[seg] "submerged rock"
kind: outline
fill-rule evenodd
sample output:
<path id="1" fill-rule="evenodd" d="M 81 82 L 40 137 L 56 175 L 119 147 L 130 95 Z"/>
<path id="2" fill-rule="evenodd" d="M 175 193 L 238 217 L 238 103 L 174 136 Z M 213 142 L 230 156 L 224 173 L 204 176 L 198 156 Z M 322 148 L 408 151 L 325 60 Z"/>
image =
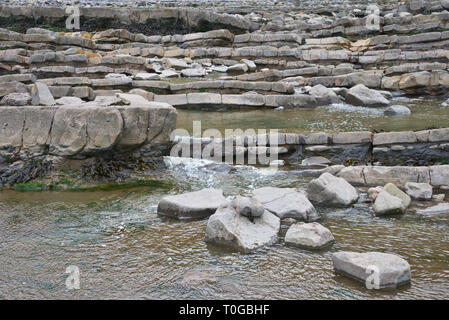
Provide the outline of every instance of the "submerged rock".
<path id="1" fill-rule="evenodd" d="M 386 115 L 410 115 L 411 113 L 410 109 L 404 106 L 400 105 L 394 105 L 389 107 L 384 111 L 385 116 Z"/>
<path id="2" fill-rule="evenodd" d="M 301 165 L 305 166 L 324 165 L 329 165 L 330 163 L 330 161 L 329 160 L 325 158 L 320 156 L 317 156 L 315 157 L 304 158 L 306 159 L 302 160 Z"/>
<path id="3" fill-rule="evenodd" d="M 433 190 L 431 185 L 427 183 L 419 183 L 409 182 L 405 184 L 406 192 L 411 198 L 418 200 L 430 200 L 432 197 Z"/>
<path id="4" fill-rule="evenodd" d="M 321 217 L 307 198 L 305 194 L 297 191 L 293 188 L 286 188 L 264 187 L 253 191 L 253 197 L 263 205 L 265 209 L 271 212 L 282 219 L 287 218 L 293 218 L 297 220 L 308 221 L 315 221 Z"/>
<path id="5" fill-rule="evenodd" d="M 349 206 L 358 201 L 359 195 L 356 189 L 343 178 L 336 177 L 327 172 L 322 174 L 319 178 L 312 180 L 307 187 L 308 198 L 314 203 L 325 206 Z"/>
<path id="6" fill-rule="evenodd" d="M 410 265 L 407 261 L 394 254 L 375 252 L 360 253 L 340 251 L 333 254 L 332 259 L 335 272 L 339 273 L 369 285 L 374 289 L 395 288 L 408 283 L 411 281 Z"/>
<path id="7" fill-rule="evenodd" d="M 245 216 L 237 212 L 231 204 L 226 204 L 219 207 L 215 213 L 209 218 L 206 229 L 206 236 L 205 241 L 211 243 L 228 246 L 235 248 L 246 253 L 268 245 L 274 244 L 278 239 L 278 235 L 280 228 L 280 219 L 269 211 L 265 210 L 263 214 L 259 217 L 252 219 L 252 221 Z"/>
<path id="8" fill-rule="evenodd" d="M 286 234 L 284 239 L 285 243 L 294 245 L 304 249 L 315 250 L 324 248 L 332 244 L 335 240 L 331 232 L 326 228 L 318 223 L 315 222 L 311 223 L 297 223 L 292 225 L 288 230 Z"/>
<path id="9" fill-rule="evenodd" d="M 164 197 L 159 203 L 157 211 L 159 215 L 172 217 L 179 219 L 190 219 L 207 217 L 214 213 L 220 205 L 226 203 L 226 200 L 221 189 L 206 188 L 201 190 L 178 195 Z"/>
<path id="10" fill-rule="evenodd" d="M 445 214 L 449 214 L 449 203 L 439 203 L 439 204 L 429 207 L 425 209 L 420 209 L 415 211 L 414 214 L 424 216 L 432 216 Z"/>
<path id="11" fill-rule="evenodd" d="M 347 91 L 346 96 L 346 102 L 356 106 L 377 107 L 383 107 L 388 106 L 390 102 L 379 92 L 375 90 L 369 88 L 362 84 L 358 84 Z"/>

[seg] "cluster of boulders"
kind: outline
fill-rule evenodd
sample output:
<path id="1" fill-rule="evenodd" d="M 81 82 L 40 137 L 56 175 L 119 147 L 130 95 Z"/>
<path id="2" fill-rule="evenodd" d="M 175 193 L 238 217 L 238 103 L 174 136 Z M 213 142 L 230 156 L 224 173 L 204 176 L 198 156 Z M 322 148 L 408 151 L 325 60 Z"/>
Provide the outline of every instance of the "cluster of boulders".
<path id="1" fill-rule="evenodd" d="M 191 219 L 208 217 L 205 235 L 206 242 L 240 250 L 247 253 L 278 242 L 282 225 L 290 225 L 284 237 L 285 244 L 307 250 L 326 250 L 336 241 L 330 230 L 315 221 L 322 217 L 313 205 L 335 207 L 342 206 L 349 207 L 359 199 L 359 192 L 343 179 L 326 173 L 308 183 L 307 191 L 288 188 L 265 187 L 253 190 L 250 196 L 240 196 L 225 198 L 222 190 L 210 188 L 178 195 L 164 197 L 159 203 L 157 211 L 159 215 L 180 219 Z M 379 276 L 374 288 L 378 289 L 396 287 L 410 282 L 410 266 L 405 260 L 396 255 L 375 252 L 361 253 L 338 251 L 332 257 L 335 271 L 364 282 L 368 281 L 373 267 Z M 389 205 L 392 197 L 397 198 L 402 208 L 410 203 L 401 203 L 409 197 L 393 185 L 387 185 L 379 191 L 374 207 L 384 207 Z M 393 210 L 389 213 L 399 213 Z"/>

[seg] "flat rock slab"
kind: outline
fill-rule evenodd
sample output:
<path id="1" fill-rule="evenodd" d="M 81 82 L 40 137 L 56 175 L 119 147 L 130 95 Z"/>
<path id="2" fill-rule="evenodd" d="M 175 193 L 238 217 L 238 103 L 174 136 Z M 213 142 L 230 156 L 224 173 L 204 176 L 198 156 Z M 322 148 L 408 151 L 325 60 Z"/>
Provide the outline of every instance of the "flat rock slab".
<path id="1" fill-rule="evenodd" d="M 264 187 L 253 191 L 253 197 L 263 205 L 265 209 L 276 215 L 281 219 L 288 218 L 293 218 L 297 220 L 308 221 L 315 221 L 321 217 L 307 198 L 305 194 L 297 191 L 293 188 L 286 188 Z"/>
<path id="2" fill-rule="evenodd" d="M 318 223 L 314 222 L 312 223 L 297 223 L 292 225 L 288 230 L 285 236 L 284 240 L 286 244 L 290 244 L 304 249 L 311 250 L 317 250 L 322 249 L 331 245 L 335 240 L 330 230 Z"/>
<path id="3" fill-rule="evenodd" d="M 397 255 L 377 252 L 371 252 L 361 253 L 340 251 L 333 254 L 332 258 L 334 270 L 336 272 L 367 284 L 371 284 L 373 289 L 396 288 L 402 285 L 409 283 L 411 280 L 410 266 L 408 262 Z"/>
<path id="4" fill-rule="evenodd" d="M 441 203 L 434 206 L 429 207 L 425 209 L 419 209 L 415 211 L 414 210 L 414 214 L 422 216 L 434 216 L 446 214 L 449 214 L 449 203 Z"/>
<path id="5" fill-rule="evenodd" d="M 216 213 L 210 216 L 206 229 L 206 234 L 205 241 L 234 248 L 245 253 L 253 251 L 262 247 L 274 244 L 278 239 L 278 235 L 280 228 L 280 219 L 276 216 L 267 210 L 259 217 L 252 219 L 237 213 L 235 209 L 230 204 L 226 204 L 217 209 Z"/>
<path id="6" fill-rule="evenodd" d="M 203 190 L 183 194 L 165 197 L 159 202 L 157 211 L 159 215 L 166 216 L 178 219 L 189 219 L 204 218 L 214 214 L 219 206 L 226 203 L 226 200 L 221 189 L 208 188 Z"/>

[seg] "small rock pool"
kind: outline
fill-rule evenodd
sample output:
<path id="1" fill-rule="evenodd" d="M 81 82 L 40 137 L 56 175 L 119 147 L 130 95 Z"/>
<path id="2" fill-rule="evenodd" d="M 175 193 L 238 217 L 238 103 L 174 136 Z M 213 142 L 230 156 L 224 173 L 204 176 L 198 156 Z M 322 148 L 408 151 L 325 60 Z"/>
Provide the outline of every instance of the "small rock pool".
<path id="1" fill-rule="evenodd" d="M 203 161 L 189 159 L 178 163 L 168 158 L 169 171 L 160 179 L 173 182 L 169 188 L 143 187 L 110 191 L 72 192 L 30 192 L 0 191 L 0 299 L 30 298 L 97 299 L 125 298 L 146 299 L 449 299 L 449 216 L 421 217 L 409 214 L 399 217 L 374 217 L 367 206 L 361 203 L 350 209 L 317 209 L 325 216 L 321 223 L 333 232 L 336 242 L 329 250 L 312 252 L 284 245 L 282 239 L 276 244 L 247 255 L 206 244 L 204 239 L 207 220 L 182 222 L 156 216 L 157 203 L 165 194 L 175 194 L 207 187 L 222 188 L 226 196 L 249 193 L 252 189 L 264 186 L 303 188 L 310 179 L 247 166 L 235 166 L 229 174 L 205 170 Z M 331 259 L 332 253 L 339 250 L 360 251 L 377 251 L 397 254 L 411 263 L 412 283 L 395 291 L 375 291 L 366 289 L 363 284 L 334 274 Z M 65 270 L 70 264 L 80 268 L 80 290 L 67 290 L 65 283 L 66 277 Z"/>

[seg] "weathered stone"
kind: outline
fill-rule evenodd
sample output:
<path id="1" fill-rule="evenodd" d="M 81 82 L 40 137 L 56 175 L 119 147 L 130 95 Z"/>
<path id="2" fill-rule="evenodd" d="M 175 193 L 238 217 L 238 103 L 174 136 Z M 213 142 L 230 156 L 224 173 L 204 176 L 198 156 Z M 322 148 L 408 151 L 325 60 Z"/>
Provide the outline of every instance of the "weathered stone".
<path id="1" fill-rule="evenodd" d="M 260 202 L 253 198 L 244 197 L 240 196 L 237 196 L 232 202 L 231 204 L 238 214 L 240 214 L 250 218 L 255 217 L 259 217 L 263 214 L 265 210 L 263 206 Z"/>
<path id="2" fill-rule="evenodd" d="M 371 288 L 377 289 L 390 288 L 396 288 L 402 285 L 409 283 L 411 279 L 410 270 L 410 266 L 408 262 L 396 255 L 386 253 L 372 252 L 361 253 L 340 251 L 333 254 L 332 257 L 333 265 L 335 272 L 340 273 L 363 283 L 371 285 Z M 370 276 L 374 273 L 378 277 L 378 281 L 373 280 Z"/>
<path id="3" fill-rule="evenodd" d="M 55 105 L 55 101 L 47 85 L 43 83 L 39 82 L 38 82 L 33 85 L 31 90 L 32 102 L 33 105 L 44 105 L 48 106 Z"/>
<path id="4" fill-rule="evenodd" d="M 406 192 L 411 198 L 418 200 L 430 200 L 432 197 L 432 187 L 430 184 L 426 183 L 419 183 L 409 182 L 405 184 Z"/>
<path id="5" fill-rule="evenodd" d="M 164 197 L 159 203 L 157 212 L 160 215 L 166 216 L 178 219 L 183 219 L 204 218 L 213 214 L 219 206 L 225 204 L 226 200 L 223 195 L 223 191 L 219 189 L 208 188 L 197 191 L 178 195 Z"/>
<path id="6" fill-rule="evenodd" d="M 314 203 L 325 206 L 348 206 L 357 201 L 359 196 L 357 190 L 344 179 L 336 177 L 329 173 L 323 173 L 320 177 L 311 181 L 307 187 L 307 193 L 310 200 Z"/>
<path id="7" fill-rule="evenodd" d="M 444 215 L 449 214 L 449 203 L 439 203 L 439 204 L 423 209 L 419 209 L 414 211 L 413 213 L 417 215 L 424 216 L 431 216 Z"/>
<path id="8" fill-rule="evenodd" d="M 218 244 L 235 248 L 246 253 L 250 252 L 265 246 L 274 244 L 278 239 L 278 235 L 280 228 L 280 220 L 278 217 L 266 210 L 261 216 L 250 221 L 251 220 L 237 212 L 230 204 L 220 206 L 215 213 L 209 217 L 206 229 L 206 242 Z"/>
<path id="9" fill-rule="evenodd" d="M 49 153 L 51 154 L 68 157 L 76 155 L 82 151 L 87 142 L 87 120 L 89 113 L 86 108 L 78 107 L 61 107 L 55 112 L 51 133 L 50 140 Z"/>
<path id="10" fill-rule="evenodd" d="M 385 116 L 386 115 L 410 115 L 411 113 L 410 109 L 404 106 L 400 105 L 394 105 L 389 107 L 384 111 Z"/>
<path id="11" fill-rule="evenodd" d="M 54 101 L 58 105 L 79 105 L 83 103 L 84 101 L 77 97 L 73 97 L 65 96 L 67 97 L 62 97 Z"/>
<path id="12" fill-rule="evenodd" d="M 411 198 L 392 183 L 387 183 L 383 188 L 383 190 L 396 197 L 400 199 L 402 203 L 404 210 L 409 206 L 411 202 Z"/>
<path id="13" fill-rule="evenodd" d="M 298 192 L 292 188 L 284 188 L 265 187 L 253 190 L 253 197 L 263 205 L 266 209 L 282 219 L 287 218 L 292 218 L 304 221 L 314 221 L 320 218 L 320 215 L 309 201 L 304 193 Z"/>
<path id="14" fill-rule="evenodd" d="M 341 101 L 333 90 L 329 89 L 324 86 L 320 84 L 319 84 L 309 89 L 309 94 L 313 97 L 314 97 L 318 104 L 323 105 L 335 103 L 340 103 Z"/>
<path id="15" fill-rule="evenodd" d="M 378 194 L 374 203 L 373 210 L 377 216 L 390 215 L 401 214 L 406 213 L 401 199 L 397 197 L 392 195 L 386 191 L 382 189 Z"/>
<path id="16" fill-rule="evenodd" d="M 11 93 L 6 95 L 1 99 L 0 105 L 11 106 L 22 106 L 29 105 L 31 102 L 31 96 L 27 93 Z"/>
<path id="17" fill-rule="evenodd" d="M 335 240 L 331 232 L 326 228 L 320 224 L 315 222 L 310 223 L 298 223 L 294 224 L 288 229 L 284 240 L 286 244 L 291 244 L 299 247 L 305 249 L 311 250 L 315 250 L 322 249 L 331 245 Z"/>
<path id="18" fill-rule="evenodd" d="M 346 94 L 346 102 L 357 106 L 376 107 L 381 107 L 388 106 L 389 102 L 382 94 L 377 91 L 367 88 L 364 84 L 360 84 L 355 86 L 348 90 Z"/>

